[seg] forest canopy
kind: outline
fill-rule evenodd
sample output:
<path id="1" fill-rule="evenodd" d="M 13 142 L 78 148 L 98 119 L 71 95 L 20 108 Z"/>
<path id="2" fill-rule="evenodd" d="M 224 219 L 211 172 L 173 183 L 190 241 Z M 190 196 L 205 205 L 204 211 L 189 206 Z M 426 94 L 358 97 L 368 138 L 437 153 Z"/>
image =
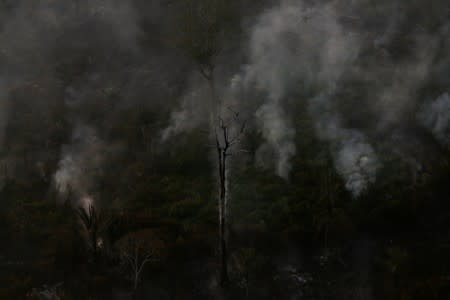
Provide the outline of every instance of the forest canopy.
<path id="1" fill-rule="evenodd" d="M 446 0 L 362 0 L 356 1 L 334 0 L 0 0 L 0 275 L 0 299 L 378 299 L 447 299 L 450 295 L 450 185 L 450 7 Z"/>

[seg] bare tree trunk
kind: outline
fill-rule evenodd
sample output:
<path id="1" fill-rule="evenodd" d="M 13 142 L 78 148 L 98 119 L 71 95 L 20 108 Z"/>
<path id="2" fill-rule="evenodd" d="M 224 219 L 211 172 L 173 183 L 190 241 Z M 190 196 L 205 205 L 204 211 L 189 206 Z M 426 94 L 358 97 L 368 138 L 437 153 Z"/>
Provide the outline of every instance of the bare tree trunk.
<path id="1" fill-rule="evenodd" d="M 225 286 L 229 283 L 228 270 L 227 236 L 226 207 L 227 186 L 226 169 L 226 160 L 229 147 L 227 128 L 224 124 L 219 124 L 221 132 L 219 133 L 216 131 L 219 113 L 218 108 L 220 105 L 215 88 L 213 74 L 213 66 L 208 66 L 205 68 L 200 67 L 200 72 L 208 83 L 211 95 L 210 108 L 210 125 L 215 135 L 219 174 L 219 237 L 220 259 L 220 286 Z M 219 135 L 223 134 L 223 139 L 222 144 Z"/>
<path id="2" fill-rule="evenodd" d="M 221 117 L 220 107 L 221 105 L 219 97 L 217 96 L 214 81 L 213 74 L 214 66 L 208 65 L 204 67 L 200 66 L 200 73 L 207 81 L 211 92 L 210 111 L 210 127 L 215 137 L 218 162 L 219 180 L 219 232 L 220 264 L 220 285 L 223 287 L 227 285 L 229 281 L 228 270 L 227 234 L 227 166 L 226 162 L 230 149 L 239 139 L 245 128 L 245 122 L 243 123 L 240 131 L 234 136 L 230 138 L 229 135 L 230 124 L 225 124 Z M 236 119 L 238 114 L 235 115 Z"/>
<path id="3" fill-rule="evenodd" d="M 219 205 L 219 231 L 221 263 L 220 278 L 220 282 L 223 287 L 229 282 L 227 262 L 228 262 L 227 252 L 226 231 L 226 225 L 227 227 L 226 218 L 226 159 L 227 155 L 226 148 L 221 148 L 217 142 L 218 147 L 217 147 L 219 163 L 219 176 L 220 182 Z M 222 129 L 226 132 L 226 128 Z"/>
<path id="4" fill-rule="evenodd" d="M 130 274 L 133 281 L 133 286 L 132 295 L 133 299 L 135 299 L 138 287 L 142 272 L 146 264 L 152 260 L 152 256 L 151 252 L 147 252 L 147 254 L 141 254 L 142 251 L 140 251 L 138 241 L 131 241 L 131 239 L 129 243 L 135 243 L 134 248 L 129 249 L 129 253 L 126 252 L 122 254 L 124 259 L 129 263 L 130 267 L 131 274 Z"/>

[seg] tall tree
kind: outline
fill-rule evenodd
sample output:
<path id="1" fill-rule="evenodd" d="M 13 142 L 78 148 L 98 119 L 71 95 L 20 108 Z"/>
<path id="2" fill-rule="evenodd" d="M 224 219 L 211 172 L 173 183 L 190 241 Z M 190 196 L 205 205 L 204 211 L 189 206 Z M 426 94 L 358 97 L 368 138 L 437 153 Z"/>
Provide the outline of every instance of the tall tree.
<path id="1" fill-rule="evenodd" d="M 240 24 L 234 19 L 239 15 L 236 9 L 238 1 L 212 0 L 179 0 L 176 9 L 182 13 L 178 15 L 177 25 L 182 27 L 178 29 L 179 35 L 176 41 L 177 47 L 181 48 L 196 65 L 200 74 L 207 82 L 210 90 L 209 105 L 210 131 L 214 139 L 217 156 L 217 162 L 219 185 L 218 201 L 219 219 L 220 275 L 220 282 L 223 287 L 229 282 L 228 270 L 227 231 L 227 158 L 231 155 L 230 151 L 232 146 L 237 143 L 245 128 L 245 122 L 240 127 L 233 123 L 239 119 L 235 113 L 226 122 L 222 116 L 221 109 L 222 104 L 216 88 L 215 75 L 216 64 L 215 60 L 221 49 L 222 43 L 236 28 L 236 24 Z M 231 128 L 239 128 L 234 130 Z"/>

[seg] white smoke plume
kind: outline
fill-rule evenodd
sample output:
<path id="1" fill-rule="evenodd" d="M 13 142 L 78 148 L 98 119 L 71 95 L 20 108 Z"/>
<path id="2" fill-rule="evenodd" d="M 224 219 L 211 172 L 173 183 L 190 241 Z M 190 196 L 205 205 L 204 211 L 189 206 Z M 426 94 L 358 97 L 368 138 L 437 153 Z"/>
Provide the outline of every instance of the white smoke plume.
<path id="1" fill-rule="evenodd" d="M 181 100 L 181 105 L 180 109 L 173 111 L 171 114 L 169 125 L 161 131 L 161 139 L 163 142 L 173 136 L 190 130 L 199 126 L 199 124 L 208 120 L 209 114 L 211 91 L 203 78 L 199 78 L 199 76 L 193 75 L 187 92 L 183 96 Z"/>
<path id="2" fill-rule="evenodd" d="M 360 196 L 363 191 L 371 184 L 375 182 L 377 169 L 379 168 L 379 164 L 377 156 L 372 147 L 362 133 L 352 130 L 344 130 L 343 133 L 346 137 L 341 140 L 338 146 L 339 149 L 335 155 L 335 164 L 338 172 L 345 180 L 345 187 L 356 197 Z"/>
<path id="3" fill-rule="evenodd" d="M 259 108 L 256 113 L 256 117 L 261 122 L 260 127 L 261 127 L 267 142 L 258 149 L 256 155 L 260 165 L 265 165 L 266 163 L 265 152 L 270 148 L 275 149 L 276 173 L 283 178 L 288 178 L 290 169 L 291 169 L 290 158 L 296 153 L 296 147 L 293 141 L 295 134 L 295 130 L 286 121 L 284 114 L 280 106 L 275 105 L 268 103 Z"/>
<path id="4" fill-rule="evenodd" d="M 450 143 L 450 97 L 448 92 L 441 95 L 431 102 L 424 105 L 423 110 L 419 114 L 419 118 L 423 125 L 431 131 L 433 135 L 439 142 L 445 146 L 448 146 Z"/>
<path id="5" fill-rule="evenodd" d="M 294 102 L 308 106 L 318 137 L 324 142 L 329 144 L 336 170 L 343 178 L 349 191 L 355 196 L 359 196 L 373 182 L 382 163 L 375 150 L 383 151 L 378 142 L 369 138 L 375 136 L 380 139 L 391 135 L 392 131 L 407 127 L 411 115 L 416 111 L 418 96 L 426 85 L 435 66 L 435 58 L 440 46 L 438 35 L 431 33 L 420 25 L 404 28 L 409 16 L 400 3 L 383 3 L 377 6 L 377 12 L 365 3 L 338 1 L 324 1 L 320 2 L 282 0 L 259 15 L 248 31 L 249 42 L 245 51 L 247 63 L 232 79 L 225 92 L 231 94 L 233 105 L 237 110 L 252 114 L 256 120 L 252 125 L 256 125 L 264 140 L 255 154 L 256 164 L 274 168 L 279 177 L 288 178 L 291 169 L 292 159 L 296 154 L 296 129 L 290 109 Z M 208 95 L 189 93 L 183 100 L 181 109 L 172 113 L 171 124 L 163 132 L 163 139 L 200 124 L 198 116 L 208 116 L 200 111 L 206 106 Z M 423 123 L 431 130 L 442 131 L 444 117 L 429 112 L 427 118 L 421 117 Z M 373 26 L 380 19 L 384 21 L 383 25 Z M 441 35 L 445 36 L 447 31 L 440 29 Z M 446 139 L 439 133 L 441 142 Z M 445 104 L 433 104 L 442 108 Z M 402 45 L 409 45 L 405 50 Z M 230 104 L 227 98 L 226 105 Z"/>
<path id="6" fill-rule="evenodd" d="M 78 124 L 75 128 L 72 135 L 72 143 L 63 147 L 61 160 L 59 162 L 58 169 L 54 175 L 54 183 L 55 187 L 62 198 L 71 197 L 72 204 L 76 206 L 87 207 L 94 204 L 90 195 L 95 187 L 94 183 L 96 175 L 100 175 L 102 165 L 105 160 L 105 156 L 109 149 L 105 143 L 98 137 L 94 129 L 82 124 Z"/>
<path id="7" fill-rule="evenodd" d="M 332 109 L 332 97 L 328 95 L 323 94 L 310 99 L 309 106 L 310 113 L 315 121 L 316 132 L 319 138 L 330 143 L 333 154 L 334 165 L 338 173 L 344 178 L 346 188 L 351 192 L 354 197 L 358 197 L 370 184 L 375 182 L 377 170 L 380 166 L 379 160 L 374 150 L 368 141 L 367 137 L 360 131 L 355 129 L 348 129 L 343 127 L 339 117 Z"/>
<path id="8" fill-rule="evenodd" d="M 369 77 L 368 79 L 375 83 L 372 94 L 372 101 L 369 102 L 379 118 L 378 127 L 382 130 L 391 126 L 400 124 L 409 111 L 413 109 L 416 102 L 418 92 L 424 85 L 429 75 L 436 49 L 437 41 L 433 36 L 429 36 L 420 32 L 414 35 L 414 40 L 411 46 L 411 58 L 405 62 L 392 63 L 392 62 L 379 63 L 361 71 L 365 74 L 360 73 L 360 75 Z"/>
<path id="9" fill-rule="evenodd" d="M 266 141 L 257 152 L 257 156 L 266 152 L 269 145 L 275 153 L 277 174 L 287 179 L 291 166 L 291 158 L 296 154 L 295 139 L 295 129 L 290 125 L 289 116 L 283 109 L 283 100 L 290 91 L 297 89 L 318 89 L 331 94 L 341 76 L 348 68 L 357 55 L 359 46 L 357 39 L 350 33 L 346 33 L 338 22 L 338 18 L 332 5 L 308 7 L 300 2 L 282 1 L 280 5 L 261 16 L 251 33 L 249 63 L 244 73 L 232 79 L 234 86 L 239 82 L 245 88 L 255 88 L 264 92 L 267 97 L 263 104 L 257 109 L 256 116 L 259 121 L 261 131 Z M 311 113 L 321 138 L 332 145 L 337 171 L 345 178 L 347 188 L 357 197 L 369 183 L 374 181 L 377 168 L 377 159 L 373 149 L 367 142 L 363 134 L 354 129 L 343 129 L 330 102 L 332 98 L 320 96 L 310 100 L 312 106 Z"/>

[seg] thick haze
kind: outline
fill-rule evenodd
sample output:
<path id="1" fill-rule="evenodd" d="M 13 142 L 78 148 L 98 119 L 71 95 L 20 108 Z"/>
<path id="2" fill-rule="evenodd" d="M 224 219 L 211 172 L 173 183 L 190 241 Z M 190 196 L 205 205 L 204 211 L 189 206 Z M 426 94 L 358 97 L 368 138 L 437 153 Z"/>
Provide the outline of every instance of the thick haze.
<path id="1" fill-rule="evenodd" d="M 413 140 L 426 152 L 430 149 L 447 148 L 449 143 L 450 117 L 449 87 L 450 83 L 450 24 L 443 11 L 449 8 L 445 1 L 435 1 L 422 12 L 414 8 L 423 2 L 387 1 L 294 1 L 280 0 L 258 8 L 256 15 L 241 17 L 242 30 L 234 34 L 232 47 L 222 47 L 216 57 L 216 84 L 223 112 L 230 108 L 249 120 L 248 130 L 259 133 L 261 138 L 255 152 L 249 154 L 255 165 L 271 169 L 279 176 L 288 179 L 292 171 L 294 158 L 305 151 L 295 143 L 300 138 L 293 107 L 302 107 L 311 118 L 316 137 L 328 147 L 337 172 L 353 196 L 358 197 L 372 184 L 376 184 L 385 154 L 393 154 L 419 165 L 426 162 L 394 141 L 402 140 L 406 144 Z M 115 163 L 112 153 L 126 144 L 126 138 L 116 132 L 125 111 L 147 109 L 164 118 L 152 138 L 162 147 L 168 147 L 187 131 L 208 126 L 210 90 L 191 58 L 179 48 L 173 47 L 168 34 L 180 25 L 165 16 L 174 14 L 175 7 L 164 1 L 25 1 L 6 1 L 2 5 L 0 27 L 0 132 L 1 162 L 9 168 L 6 176 L 28 177 L 44 169 L 43 176 L 64 195 L 69 187 L 81 198 L 95 193 L 95 180 L 91 170 Z M 60 138 L 46 150 L 41 150 L 56 132 Z M 21 151 L 25 151 L 30 162 L 23 162 Z M 30 130 L 41 134 L 27 137 Z M 228 43 L 230 37 L 223 37 L 222 44 Z M 49 129 L 56 123 L 58 129 Z M 32 145 L 24 148 L 22 142 Z"/>

